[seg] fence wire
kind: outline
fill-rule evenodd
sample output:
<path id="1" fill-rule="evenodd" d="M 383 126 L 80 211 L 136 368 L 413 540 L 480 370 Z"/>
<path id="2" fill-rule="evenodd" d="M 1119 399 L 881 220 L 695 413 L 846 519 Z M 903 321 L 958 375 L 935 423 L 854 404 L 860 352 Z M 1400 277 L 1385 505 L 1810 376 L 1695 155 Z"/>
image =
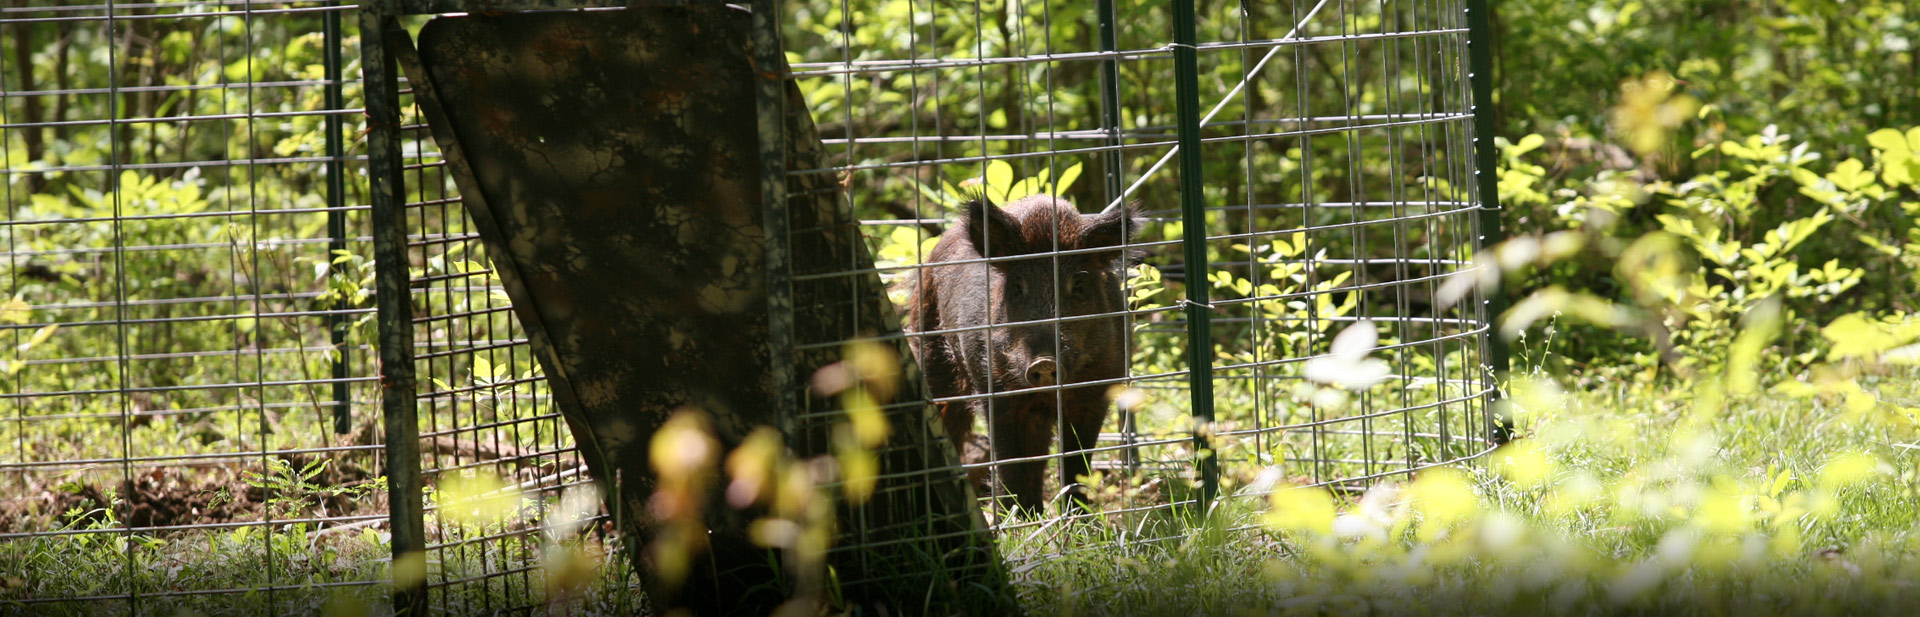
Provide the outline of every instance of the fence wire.
<path id="1" fill-rule="evenodd" d="M 383 420 L 378 389 L 374 289 L 356 6 L 350 2 L 219 1 L 84 4 L 19 1 L 0 8 L 0 156 L 4 156 L 6 279 L 0 326 L 12 351 L 4 358 L 5 454 L 0 460 L 0 602 L 41 613 L 313 614 L 334 601 L 388 607 L 392 576 Z M 429 551 L 422 566 L 434 602 L 448 613 L 474 614 L 548 607 L 537 565 L 554 535 L 547 515 L 584 477 L 498 291 L 478 264 L 486 263 L 428 141 L 408 147 L 410 250 L 420 376 L 434 386 L 420 394 L 421 475 L 429 488 L 479 477 L 506 479 L 484 489 L 523 497 L 510 515 L 480 522 L 428 508 Z M 593 525 L 598 512 L 587 511 L 569 526 Z"/>
<path id="2" fill-rule="evenodd" d="M 431 498 L 425 510 L 426 606 L 455 615 L 568 611 L 571 604 L 550 604 L 542 561 L 549 546 L 604 518 L 571 434 L 554 406 L 545 379 L 477 233 L 409 90 L 402 86 L 402 141 L 409 294 L 411 298 L 422 485 L 440 488 L 479 480 L 467 493 L 507 495 L 516 500 L 503 511 L 470 516 L 444 510 L 454 500 Z M 594 507 L 561 521 L 549 516 L 571 488 Z M 617 564 L 608 575 L 619 579 L 627 568 Z M 611 599 L 631 607 L 634 597 Z"/>
<path id="3" fill-rule="evenodd" d="M 359 111 L 349 105 L 343 17 L 355 8 L 335 2 L 178 2 L 81 4 L 16 1 L 0 9 L 0 155 L 5 157 L 5 336 L 5 457 L 0 459 L 0 561 L 9 564 L 0 600 L 39 612 L 158 614 L 215 607 L 259 613 L 312 612 L 331 596 L 383 598 L 384 456 L 366 343 L 373 312 L 367 296 L 365 197 L 348 128 Z"/>
<path id="4" fill-rule="evenodd" d="M 1023 392 L 1053 399 L 1048 426 L 1060 427 L 1071 391 L 1097 387 L 1108 405 L 1092 446 L 1077 452 L 1056 427 L 1044 452 L 1013 459 L 993 455 L 994 421 L 980 417 L 960 473 L 991 479 L 1022 463 L 1046 465 L 1044 510 L 1014 514 L 1000 482 L 983 482 L 981 507 L 1003 539 L 1007 558 L 1038 559 L 1089 547 L 1064 540 L 1062 518 L 1125 526 L 1133 543 L 1182 537 L 1181 507 L 1258 497 L 1282 484 L 1355 487 L 1484 454 L 1493 441 L 1487 298 L 1445 284 L 1473 267 L 1487 201 L 1477 177 L 1464 0 L 1308 0 L 1189 3 L 842 0 L 782 5 L 785 47 L 827 149 L 820 165 L 789 165 L 788 175 L 838 178 L 842 216 L 857 228 L 792 228 L 793 238 L 839 232 L 871 249 L 874 260 L 792 273 L 793 285 L 844 285 L 876 275 L 891 288 L 884 298 L 850 297 L 830 311 L 890 304 L 905 316 L 913 277 L 935 276 L 928 253 L 971 193 L 1013 202 L 1024 193 L 1056 193 L 1089 216 L 1137 199 L 1146 223 L 1124 246 L 1140 255 L 1116 284 L 1125 306 L 1092 313 L 1057 304 L 1045 318 L 1012 322 L 980 316 L 904 335 L 921 341 L 1112 319 L 1124 322 L 1121 376 Z M 0 317 L 6 454 L 0 460 L 0 530 L 0 600 L 54 613 L 309 612 L 340 598 L 384 604 L 392 563 L 373 299 L 375 283 L 356 6 L 340 2 L 231 0 L 81 4 L 16 0 L 0 8 L 0 128 L 7 263 Z M 601 512 L 564 512 L 568 492 L 589 481 L 504 292 L 419 115 L 402 89 L 405 263 L 425 515 L 427 604 L 457 614 L 568 610 L 546 602 L 545 550 Z M 444 489 L 523 496 L 507 514 L 483 520 L 436 506 Z M 901 541 L 901 530 L 863 527 L 856 518 L 833 550 L 861 556 Z M 1089 457 L 1088 509 L 1071 509 L 1064 461 Z M 802 331 L 795 352 L 835 349 L 871 333 Z M 922 480 L 881 470 L 880 505 Z M 939 395 L 934 401 L 961 408 L 1005 394 L 993 389 Z M 845 409 L 805 408 L 797 422 L 833 423 Z M 1341 370 L 1380 373 L 1365 383 L 1328 383 Z M 1348 352 L 1365 330 L 1378 341 L 1365 360 Z M 1053 264 L 1099 251 L 1044 251 Z M 993 256 L 970 263 L 1001 269 L 1018 260 Z M 889 414 L 926 413 L 914 403 L 886 408 Z"/>
<path id="5" fill-rule="evenodd" d="M 842 233 L 865 240 L 879 260 L 875 267 L 794 272 L 794 284 L 878 274 L 897 289 L 890 301 L 905 308 L 914 280 L 958 276 L 966 265 L 992 264 L 1003 294 L 1031 255 L 932 261 L 933 240 L 965 215 L 961 203 L 979 193 L 1004 203 L 1030 193 L 1057 193 L 1089 216 L 1137 199 L 1150 223 L 1127 247 L 1143 255 L 1121 285 L 1126 308 L 1094 312 L 1059 301 L 1042 318 L 948 314 L 907 336 L 923 340 L 1017 336 L 1022 328 L 1050 327 L 1059 349 L 1096 347 L 1063 333 L 1079 322 L 1125 318 L 1125 376 L 1030 388 L 1009 396 L 998 382 L 936 394 L 935 403 L 975 408 L 975 475 L 996 476 L 1017 463 L 1047 463 L 1045 513 L 1014 516 L 992 504 L 1006 496 L 1003 483 L 986 482 L 981 497 L 997 528 L 1009 538 L 1063 538 L 1061 519 L 1099 519 L 1133 531 L 1128 541 L 1171 539 L 1184 533 L 1171 511 L 1210 499 L 1259 499 L 1277 486 L 1316 485 L 1358 490 L 1388 477 L 1474 458 L 1494 445 L 1485 304 L 1477 289 L 1442 289 L 1472 268 L 1484 209 L 1475 174 L 1466 8 L 1463 2 L 1322 0 L 1201 3 L 1185 42 L 1180 31 L 1182 3 L 960 3 L 842 0 L 830 5 L 786 5 L 787 49 L 830 153 L 827 164 L 789 174 L 835 174 L 844 184 L 843 208 L 859 230 L 794 229 L 794 233 Z M 1054 443 L 1045 452 L 1010 459 L 993 451 L 995 414 L 1035 414 L 1014 398 L 1038 392 L 1055 399 L 1042 409 Z M 1112 402 L 1096 443 L 1076 448 L 1065 437 L 1070 391 L 1107 388 Z M 1090 511 L 1071 509 L 1062 462 L 1091 457 Z M 1008 543 L 1016 560 L 1081 548 L 1050 541 Z M 1362 361 L 1335 342 L 1352 326 L 1354 343 L 1372 332 L 1378 346 Z M 1381 374 L 1363 384 L 1328 383 L 1323 376 L 1336 369 Z M 1058 250 L 1038 253 L 1061 264 L 1098 249 Z M 795 349 L 834 348 L 845 340 L 795 340 Z M 1073 274 L 1066 265 L 1043 265 L 1059 281 Z"/>

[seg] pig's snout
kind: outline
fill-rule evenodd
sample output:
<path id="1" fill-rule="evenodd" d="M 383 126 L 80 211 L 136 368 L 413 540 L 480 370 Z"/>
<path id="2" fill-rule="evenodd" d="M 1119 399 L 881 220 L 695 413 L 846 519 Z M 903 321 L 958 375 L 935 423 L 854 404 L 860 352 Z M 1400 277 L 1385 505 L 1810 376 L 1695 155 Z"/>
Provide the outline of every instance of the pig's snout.
<path id="1" fill-rule="evenodd" d="M 1026 379 L 1030 385 L 1036 387 L 1057 385 L 1057 365 L 1053 357 L 1040 357 L 1032 362 L 1026 369 Z"/>

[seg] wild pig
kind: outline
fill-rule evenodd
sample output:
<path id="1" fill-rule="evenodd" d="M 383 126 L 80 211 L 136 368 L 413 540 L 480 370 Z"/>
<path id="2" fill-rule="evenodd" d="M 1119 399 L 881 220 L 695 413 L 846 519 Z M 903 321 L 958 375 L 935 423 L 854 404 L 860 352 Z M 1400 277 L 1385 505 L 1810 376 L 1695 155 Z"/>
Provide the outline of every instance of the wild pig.
<path id="1" fill-rule="evenodd" d="M 938 403 L 945 431 L 968 463 L 979 463 L 989 449 L 993 460 L 1046 456 L 1059 423 L 1064 454 L 1093 448 L 1109 409 L 1108 384 L 1077 387 L 1073 384 L 1121 378 L 1127 375 L 1126 326 L 1122 285 L 1128 257 L 1120 247 L 1137 234 L 1143 222 L 1133 205 L 1105 214 L 1083 215 L 1069 202 L 1053 196 L 1036 195 L 997 207 L 980 198 L 966 205 L 964 216 L 942 234 L 922 271 L 905 282 L 912 288 L 906 331 L 929 334 L 910 339 L 934 398 L 990 394 L 994 396 Z M 1019 507 L 1035 512 L 1047 502 L 1042 489 L 1046 460 L 999 465 L 999 482 Z M 1089 470 L 1086 454 L 1067 454 L 1062 463 L 1063 486 Z M 990 440 L 983 449 L 971 434 L 976 415 L 988 418 Z M 1086 502 L 1080 486 L 1068 489 L 1077 504 Z M 1016 258 L 942 266 L 938 264 L 986 258 Z M 987 474 L 975 473 L 971 479 L 985 490 Z"/>

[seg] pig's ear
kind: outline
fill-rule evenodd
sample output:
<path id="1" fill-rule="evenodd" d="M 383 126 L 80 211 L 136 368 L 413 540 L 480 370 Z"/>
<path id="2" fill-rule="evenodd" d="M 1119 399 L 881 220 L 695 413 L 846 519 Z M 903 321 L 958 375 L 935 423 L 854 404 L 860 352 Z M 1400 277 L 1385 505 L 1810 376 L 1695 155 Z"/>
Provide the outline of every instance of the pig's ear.
<path id="1" fill-rule="evenodd" d="M 978 254 L 989 257 L 1011 255 L 1021 253 L 1022 236 L 1019 232 L 1019 224 L 1003 209 L 980 197 L 965 203 L 968 238 Z"/>
<path id="2" fill-rule="evenodd" d="M 1123 243 L 1123 239 L 1129 241 L 1137 237 L 1144 225 L 1145 220 L 1140 214 L 1140 204 L 1136 201 L 1125 203 L 1121 208 L 1087 217 L 1086 226 L 1081 233 L 1082 247 L 1087 248 L 1118 246 Z"/>

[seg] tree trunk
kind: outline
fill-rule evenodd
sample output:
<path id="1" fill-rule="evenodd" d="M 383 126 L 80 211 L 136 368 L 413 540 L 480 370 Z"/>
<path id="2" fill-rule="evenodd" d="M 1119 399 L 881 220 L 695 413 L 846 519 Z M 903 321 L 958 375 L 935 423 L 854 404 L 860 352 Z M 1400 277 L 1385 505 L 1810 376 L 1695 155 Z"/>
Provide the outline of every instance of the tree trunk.
<path id="1" fill-rule="evenodd" d="M 35 66 L 32 58 L 34 47 L 33 41 L 34 23 L 17 24 L 12 28 L 13 62 L 19 76 L 19 89 L 24 92 L 33 92 L 37 90 L 34 72 Z M 29 161 L 39 161 L 44 153 L 44 133 L 42 128 L 34 127 L 21 131 L 22 140 Z M 22 100 L 22 113 L 25 123 L 35 125 L 44 122 L 45 118 L 41 96 L 29 95 Z M 25 176 L 25 188 L 29 194 L 38 193 L 43 187 L 44 175 L 30 173 Z M 26 0 L 15 0 L 9 5 L 18 8 L 26 6 Z"/>

